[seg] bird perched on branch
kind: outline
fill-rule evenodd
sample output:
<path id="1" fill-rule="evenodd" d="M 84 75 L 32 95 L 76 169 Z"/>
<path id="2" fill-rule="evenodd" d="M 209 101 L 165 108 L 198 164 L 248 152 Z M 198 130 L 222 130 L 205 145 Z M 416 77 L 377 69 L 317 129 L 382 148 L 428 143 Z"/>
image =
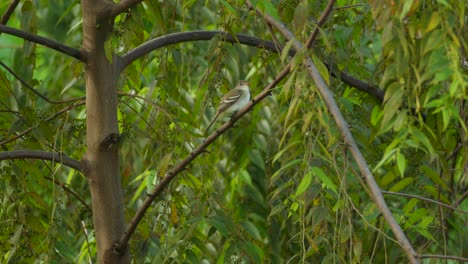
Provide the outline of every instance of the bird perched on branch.
<path id="1" fill-rule="evenodd" d="M 249 85 L 248 81 L 240 80 L 235 88 L 231 90 L 226 94 L 222 98 L 216 113 L 214 117 L 208 126 L 205 133 L 206 133 L 215 122 L 219 118 L 223 116 L 233 115 L 234 114 L 241 109 L 248 103 L 250 99 L 250 94 Z"/>

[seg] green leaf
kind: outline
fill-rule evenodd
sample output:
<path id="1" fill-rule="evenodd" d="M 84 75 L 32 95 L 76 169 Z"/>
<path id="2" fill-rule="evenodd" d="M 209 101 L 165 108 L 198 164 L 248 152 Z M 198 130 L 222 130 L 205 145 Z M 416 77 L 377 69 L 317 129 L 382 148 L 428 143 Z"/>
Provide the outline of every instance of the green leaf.
<path id="1" fill-rule="evenodd" d="M 398 151 L 396 156 L 397 166 L 401 176 L 402 178 L 404 175 L 404 173 L 406 169 L 406 160 L 404 155 L 399 151 Z"/>
<path id="2" fill-rule="evenodd" d="M 388 151 L 380 161 L 373 169 L 372 172 L 375 173 L 380 167 L 386 163 L 388 159 L 394 155 L 398 150 L 399 149 L 392 149 Z"/>
<path id="3" fill-rule="evenodd" d="M 237 12 L 234 7 L 224 0 L 220 0 L 221 3 L 231 12 L 235 15 L 238 15 Z"/>
<path id="4" fill-rule="evenodd" d="M 403 179 L 394 185 L 389 191 L 393 192 L 397 192 L 403 189 L 414 182 L 414 178 L 410 177 Z"/>
<path id="5" fill-rule="evenodd" d="M 321 76 L 325 81 L 327 85 L 330 85 L 330 74 L 327 68 L 323 62 L 314 54 L 313 53 L 312 58 L 313 62 Z"/>
<path id="6" fill-rule="evenodd" d="M 272 175 L 271 180 L 274 181 L 280 176 L 281 176 L 284 170 L 288 169 L 288 168 L 296 165 L 303 162 L 303 160 L 301 159 L 296 159 L 289 162 L 285 165 L 283 166 Z"/>
<path id="7" fill-rule="evenodd" d="M 275 6 L 268 0 L 259 0 L 258 3 L 263 8 L 262 12 L 263 11 L 270 15 L 277 20 L 280 20 L 278 13 Z M 262 9 L 261 7 L 260 9 Z"/>
<path id="8" fill-rule="evenodd" d="M 243 221 L 242 225 L 253 238 L 260 241 L 261 239 L 262 241 L 262 237 L 258 229 L 252 222 L 248 221 L 244 222 Z"/>
<path id="9" fill-rule="evenodd" d="M 426 176 L 430 178 L 434 183 L 440 186 L 446 190 L 450 189 L 449 188 L 442 178 L 431 168 L 425 165 L 423 165 L 422 168 L 422 170 Z"/>
<path id="10" fill-rule="evenodd" d="M 300 183 L 295 193 L 294 198 L 296 198 L 300 195 L 304 193 L 310 185 L 312 180 L 312 174 L 310 170 L 309 172 L 305 174 Z"/>
<path id="11" fill-rule="evenodd" d="M 215 217 L 209 219 L 208 222 L 210 224 L 225 237 L 228 237 L 229 233 L 228 229 L 225 224 L 220 218 L 215 216 Z"/>
<path id="12" fill-rule="evenodd" d="M 377 105 L 375 106 L 374 106 L 371 113 L 371 117 L 370 121 L 373 126 L 376 126 L 378 123 L 382 118 L 384 114 L 384 113 L 380 107 L 381 106 Z"/>
<path id="13" fill-rule="evenodd" d="M 246 241 L 243 245 L 243 247 L 246 252 L 251 258 L 248 259 L 254 260 L 251 262 L 256 263 L 263 263 L 262 259 L 264 254 L 261 248 L 254 244 L 248 241 Z"/>
<path id="14" fill-rule="evenodd" d="M 338 194 L 337 187 L 333 181 L 319 168 L 317 167 L 313 167 L 311 170 L 312 174 L 318 177 L 325 186 L 326 188 L 330 189 L 336 194 Z"/>

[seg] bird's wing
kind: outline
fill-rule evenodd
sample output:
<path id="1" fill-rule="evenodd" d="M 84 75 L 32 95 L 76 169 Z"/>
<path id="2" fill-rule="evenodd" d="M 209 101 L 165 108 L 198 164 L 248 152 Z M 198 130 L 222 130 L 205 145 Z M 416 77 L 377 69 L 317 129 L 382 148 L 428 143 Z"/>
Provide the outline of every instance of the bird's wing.
<path id="1" fill-rule="evenodd" d="M 226 94 L 222 99 L 218 108 L 218 112 L 221 113 L 225 111 L 228 108 L 234 103 L 238 100 L 242 93 L 241 92 L 241 91 L 236 90 L 232 90 Z"/>

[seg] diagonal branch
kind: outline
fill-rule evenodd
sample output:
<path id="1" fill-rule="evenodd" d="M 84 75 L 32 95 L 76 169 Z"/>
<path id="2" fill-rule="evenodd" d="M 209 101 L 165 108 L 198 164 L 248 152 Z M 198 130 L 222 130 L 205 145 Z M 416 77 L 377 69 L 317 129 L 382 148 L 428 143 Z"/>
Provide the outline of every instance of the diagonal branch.
<path id="1" fill-rule="evenodd" d="M 48 47 L 64 54 L 70 56 L 79 60 L 80 61 L 85 62 L 86 60 L 85 54 L 84 54 L 79 50 L 65 45 L 52 40 L 48 38 L 37 35 L 27 32 L 10 27 L 4 25 L 0 25 L 0 33 L 5 33 L 39 44 Z"/>
<path id="2" fill-rule="evenodd" d="M 81 100 L 66 107 L 48 117 L 43 121 L 48 122 L 52 120 L 60 115 L 69 111 L 77 107 L 85 104 L 85 100 Z M 14 137 L 0 141 L 0 146 L 4 145 L 10 142 L 14 141 L 28 133 L 31 132 L 34 127 L 30 127 L 15 135 Z"/>
<path id="3" fill-rule="evenodd" d="M 77 160 L 71 158 L 62 153 L 33 150 L 16 150 L 14 151 L 10 151 L 0 152 L 0 160 L 25 159 L 36 159 L 47 160 L 57 162 L 74 169 L 80 172 L 83 172 L 83 168 L 81 162 Z"/>
<path id="4" fill-rule="evenodd" d="M 68 186 L 68 184 L 66 184 L 57 180 L 57 179 L 45 176 L 43 177 L 48 180 L 61 187 L 65 192 L 70 194 L 73 196 L 86 208 L 87 212 L 92 214 L 92 210 L 89 205 L 85 202 L 83 198 L 78 195 L 75 191 L 71 190 Z M 69 200 L 71 200 L 70 197 Z"/>
<path id="5" fill-rule="evenodd" d="M 12 0 L 10 4 L 5 12 L 2 16 L 0 22 L 1 25 L 6 25 L 10 17 L 13 13 L 19 2 L 19 0 Z"/>
<path id="6" fill-rule="evenodd" d="M 85 97 L 74 98 L 70 99 L 57 101 L 49 99 L 49 98 L 42 94 L 34 88 L 28 83 L 24 80 L 18 75 L 9 67 L 1 61 L 0 60 L 0 65 L 6 69 L 11 74 L 22 84 L 31 91 L 42 99 L 51 104 L 59 104 L 75 102 L 76 101 L 85 99 Z"/>
<path id="7" fill-rule="evenodd" d="M 305 65 L 317 88 L 334 119 L 352 155 L 356 162 L 361 173 L 365 179 L 368 186 L 372 194 L 372 198 L 392 230 L 397 240 L 411 263 L 419 263 L 414 250 L 408 239 L 390 211 L 383 197 L 381 190 L 377 184 L 374 177 L 371 172 L 350 131 L 348 125 L 339 109 L 332 93 L 309 56 L 306 55 L 304 61 Z M 245 3 L 251 8 L 268 23 L 275 27 L 286 39 L 293 40 L 293 46 L 296 52 L 304 49 L 304 46 L 285 25 L 279 22 L 267 14 L 263 14 L 260 10 L 254 8 L 248 0 Z"/>
<path id="8" fill-rule="evenodd" d="M 179 32 L 166 35 L 150 40 L 134 49 L 129 52 L 121 58 L 120 70 L 123 71 L 128 65 L 152 51 L 167 46 L 185 42 L 209 40 L 217 36 L 221 37 L 224 41 L 235 44 L 239 43 L 245 45 L 260 48 L 277 53 L 279 48 L 272 42 L 248 35 L 238 34 L 234 36 L 226 32 L 220 31 L 190 31 L 188 32 Z M 348 73 L 332 70 L 331 66 L 326 63 L 324 63 L 327 68 L 331 72 L 332 76 L 342 81 L 348 85 L 371 95 L 382 102 L 384 98 L 384 92 L 378 87 L 370 84 L 354 77 Z M 295 52 L 292 48 L 289 52 L 289 56 L 294 56 Z M 310 40 L 316 37 L 315 36 L 311 36 Z M 314 31 L 318 31 L 317 27 Z"/>

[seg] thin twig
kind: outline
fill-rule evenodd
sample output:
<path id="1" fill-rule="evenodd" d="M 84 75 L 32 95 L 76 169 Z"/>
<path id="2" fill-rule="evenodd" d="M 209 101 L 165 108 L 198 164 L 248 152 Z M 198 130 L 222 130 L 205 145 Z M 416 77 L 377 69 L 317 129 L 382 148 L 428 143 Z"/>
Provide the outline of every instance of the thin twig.
<path id="1" fill-rule="evenodd" d="M 31 91 L 42 99 L 51 104 L 58 104 L 69 103 L 84 99 L 85 97 L 74 98 L 65 100 L 56 101 L 48 98 L 39 92 L 24 80 L 18 75 L 8 66 L 1 61 L 0 60 L 0 65 L 13 75 L 18 81 Z"/>
<path id="2" fill-rule="evenodd" d="M 418 258 L 422 259 L 426 258 L 443 259 L 448 259 L 455 260 L 459 261 L 468 262 L 468 258 L 461 257 L 457 256 L 439 255 L 418 255 Z"/>
<path id="3" fill-rule="evenodd" d="M 92 213 L 92 211 L 90 207 L 86 203 L 78 194 L 69 188 L 68 188 L 67 184 L 61 182 L 56 179 L 53 179 L 49 177 L 45 176 L 44 177 L 44 178 L 51 181 L 55 184 L 59 186 L 66 192 L 70 194 L 76 198 L 86 209 L 89 213 Z M 56 159 L 55 161 L 57 161 Z"/>
<path id="4" fill-rule="evenodd" d="M 83 101 L 79 101 L 70 105 L 59 111 L 50 116 L 43 121 L 47 122 L 50 121 L 57 117 L 58 116 L 71 110 L 77 107 L 85 104 L 85 103 L 84 99 Z M 13 137 L 9 139 L 4 140 L 0 142 L 0 146 L 1 146 L 16 140 L 30 132 L 31 132 L 34 127 L 30 127 L 25 130 L 17 134 Z"/>
<path id="5" fill-rule="evenodd" d="M 369 168 L 365 159 L 359 149 L 337 104 L 332 93 L 309 56 L 306 55 L 304 61 L 308 71 L 323 99 L 334 119 L 348 147 L 368 185 L 372 193 L 372 198 L 383 215 L 386 221 L 389 225 L 397 239 L 397 240 L 409 259 L 410 263 L 419 263 L 416 257 L 416 254 L 413 248 L 398 222 L 395 220 L 384 199 L 380 188 L 377 184 Z M 287 40 L 294 40 L 293 46 L 297 53 L 305 48 L 303 44 L 299 42 L 292 32 L 286 26 L 267 14 L 262 13 L 260 10 L 256 9 L 257 14 L 263 18 L 266 22 L 272 24 Z M 248 0 L 246 2 L 249 7 L 254 8 Z"/>
<path id="6" fill-rule="evenodd" d="M 465 198 L 466 199 L 468 196 L 468 191 L 466 191 L 455 201 L 454 205 L 457 206 L 463 202 Z"/>
<path id="7" fill-rule="evenodd" d="M 334 10 L 339 10 L 353 8 L 359 7 L 363 7 L 365 5 L 361 4 L 354 4 L 350 5 L 340 6 L 334 8 Z"/>
<path id="8" fill-rule="evenodd" d="M 435 200 L 427 198 L 409 194 L 394 192 L 386 191 L 382 190 L 382 193 L 385 194 L 399 196 L 405 197 L 418 199 L 424 201 L 436 204 L 443 207 L 465 214 L 468 214 L 468 212 L 466 211 L 464 211 L 452 206 Z"/>

